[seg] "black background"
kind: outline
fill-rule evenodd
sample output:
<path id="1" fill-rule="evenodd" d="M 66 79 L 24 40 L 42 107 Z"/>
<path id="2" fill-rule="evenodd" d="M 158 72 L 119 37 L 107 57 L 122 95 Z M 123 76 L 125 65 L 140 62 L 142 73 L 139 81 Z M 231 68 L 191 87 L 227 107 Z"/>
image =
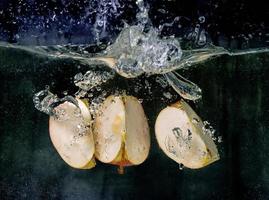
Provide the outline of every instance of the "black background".
<path id="1" fill-rule="evenodd" d="M 138 10 L 135 1 L 127 0 L 118 0 L 120 6 L 117 7 L 117 12 L 112 12 L 112 6 L 107 5 L 105 10 L 102 2 L 112 2 L 107 0 L 103 1 L 63 0 L 1 0 L 0 5 L 0 34 L 2 39 L 11 42 L 17 42 L 25 44 L 42 44 L 81 43 L 94 43 L 92 26 L 96 20 L 96 16 L 106 10 L 108 14 L 106 31 L 100 38 L 106 42 L 113 41 L 120 30 L 124 25 L 123 21 L 131 24 L 135 23 L 135 15 Z M 254 39 L 256 45 L 267 45 L 269 22 L 269 10 L 264 0 L 247 1 L 241 0 L 173 0 L 169 1 L 159 0 L 150 0 L 145 2 L 149 8 L 149 14 L 154 26 L 157 27 L 161 24 L 172 22 L 175 17 L 180 16 L 180 21 L 175 23 L 174 26 L 164 30 L 162 35 L 168 35 L 183 36 L 189 31 L 193 30 L 196 24 L 199 23 L 199 17 L 204 16 L 206 20 L 201 26 L 208 33 L 208 37 L 215 45 L 224 45 L 235 39 L 238 43 L 234 48 L 241 48 L 243 44 Z M 179 23 L 182 28 L 176 28 Z M 57 17 L 53 19 L 53 14 Z M 53 36 L 53 41 L 50 40 Z"/>

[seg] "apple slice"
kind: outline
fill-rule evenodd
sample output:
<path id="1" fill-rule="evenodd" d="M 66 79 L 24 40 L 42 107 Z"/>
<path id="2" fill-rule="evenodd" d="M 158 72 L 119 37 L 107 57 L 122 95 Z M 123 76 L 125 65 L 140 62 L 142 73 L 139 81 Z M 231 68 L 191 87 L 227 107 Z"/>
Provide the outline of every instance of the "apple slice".
<path id="1" fill-rule="evenodd" d="M 200 118 L 185 101 L 182 100 L 162 110 L 158 116 L 155 125 L 155 132 L 158 143 L 160 147 L 166 155 L 178 163 L 184 165 L 185 167 L 194 169 L 201 168 L 219 159 L 218 151 L 216 146 L 210 135 L 204 133 L 203 129 L 204 125 L 202 120 Z"/>
<path id="2" fill-rule="evenodd" d="M 61 157 L 66 163 L 72 167 L 82 169 L 89 169 L 95 166 L 94 151 L 94 143 L 91 125 L 92 121 L 89 109 L 85 102 L 81 100 L 77 99 L 78 103 L 78 107 L 72 103 L 68 102 L 65 102 L 56 107 L 55 110 L 57 118 L 55 116 L 51 116 L 49 120 L 49 127 L 50 137 L 53 144 L 57 151 Z"/>
<path id="3" fill-rule="evenodd" d="M 123 173 L 123 166 L 138 165 L 144 162 L 149 153 L 150 145 L 150 138 L 148 122 L 141 104 L 135 97 L 129 96 L 109 96 L 103 103 L 95 120 L 94 132 L 95 144 L 95 157 L 102 162 L 114 164 L 120 166 L 120 170 L 119 173 Z"/>

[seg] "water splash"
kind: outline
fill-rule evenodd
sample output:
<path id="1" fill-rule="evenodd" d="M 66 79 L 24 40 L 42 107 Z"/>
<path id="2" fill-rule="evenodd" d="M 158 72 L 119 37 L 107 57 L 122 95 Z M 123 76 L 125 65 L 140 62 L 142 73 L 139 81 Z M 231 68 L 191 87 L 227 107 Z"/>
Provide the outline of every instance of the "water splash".
<path id="1" fill-rule="evenodd" d="M 174 72 L 170 72 L 164 75 L 168 81 L 168 82 L 179 95 L 180 93 L 180 96 L 186 99 L 192 100 L 196 100 L 202 97 L 202 90 L 195 84 L 181 76 L 178 73 Z"/>
<path id="2" fill-rule="evenodd" d="M 146 6 L 143 0 L 137 0 L 136 3 L 139 9 L 139 11 L 136 16 L 136 17 L 138 24 L 143 25 L 141 26 L 145 26 L 148 23 L 150 23 L 149 15 L 148 14 L 148 10 L 149 10 Z"/>
<path id="3" fill-rule="evenodd" d="M 216 136 L 216 131 L 211 124 L 207 121 L 203 121 L 203 126 L 202 128 L 203 134 L 207 135 L 213 139 L 215 141 L 219 143 L 223 142 L 222 141 L 222 137 L 220 136 Z"/>
<path id="4" fill-rule="evenodd" d="M 168 37 L 161 37 L 160 33 L 160 29 L 153 28 L 148 13 L 149 9 L 143 0 L 137 0 L 136 3 L 139 11 L 137 14 L 137 24 L 130 26 L 126 24 L 118 36 L 114 43 L 105 48 L 101 48 L 100 52 L 90 53 L 87 49 L 87 45 L 72 46 L 68 45 L 64 46 L 59 45 L 55 46 L 38 46 L 30 47 L 7 44 L 0 44 L 0 48 L 11 48 L 26 51 L 36 55 L 58 59 L 70 59 L 78 62 L 78 64 L 83 64 L 89 67 L 89 71 L 84 75 L 80 73 L 75 76 L 75 83 L 80 89 L 77 96 L 85 96 L 89 90 L 95 87 L 98 89 L 100 85 L 113 77 L 115 71 L 122 76 L 128 78 L 133 78 L 145 74 L 149 75 L 156 74 L 165 74 L 168 83 L 181 97 L 191 100 L 196 100 L 201 98 L 201 89 L 195 84 L 176 73 L 174 71 L 180 69 L 186 69 L 217 56 L 226 55 L 232 56 L 255 53 L 269 52 L 269 48 L 257 49 L 250 49 L 238 51 L 229 51 L 221 47 L 217 47 L 212 45 L 207 45 L 206 33 L 203 27 L 204 21 L 206 20 L 204 16 L 200 16 L 199 22 L 189 34 L 189 38 L 195 40 L 198 46 L 205 46 L 202 48 L 196 49 L 182 50 L 180 42 L 180 38 Z M 121 5 L 116 1 L 100 1 L 100 13 L 97 13 L 97 18 L 95 26 L 98 33 L 96 37 L 99 42 L 98 35 L 106 30 L 107 16 L 110 11 L 108 8 L 112 7 L 112 12 L 117 12 L 117 8 Z M 48 94 L 43 103 L 35 96 L 36 108 L 48 114 L 52 112 L 50 106 L 45 106 L 52 104 L 59 100 L 54 95 Z M 105 72 L 101 69 L 99 72 L 94 71 L 97 66 L 106 67 L 112 69 L 111 72 Z"/>
<path id="5" fill-rule="evenodd" d="M 106 93 L 102 93 L 102 94 L 98 96 L 91 99 L 89 108 L 90 112 L 95 120 L 96 116 L 101 115 L 101 111 L 100 110 L 102 103 L 105 99 L 107 95 Z"/>
<path id="6" fill-rule="evenodd" d="M 117 59 L 117 62 L 114 68 L 119 74 L 125 77 L 131 78 L 132 77 L 136 77 L 144 73 L 149 74 L 159 74 L 163 73 L 164 67 L 167 66 L 173 65 L 173 63 L 181 61 L 182 52 L 179 41 L 173 38 L 161 39 L 158 34 L 157 29 L 151 28 L 147 33 L 143 32 L 143 26 L 136 25 L 134 26 L 128 26 L 124 28 L 116 40 L 115 43 L 108 47 L 106 51 L 106 54 L 113 57 Z"/>
<path id="7" fill-rule="evenodd" d="M 76 99 L 73 97 L 68 95 L 62 98 L 60 98 L 56 95 L 52 93 L 49 91 L 49 87 L 48 87 L 44 90 L 42 90 L 35 94 L 34 94 L 33 98 L 33 102 L 36 109 L 42 112 L 51 116 L 53 116 L 60 119 L 63 119 L 65 115 L 65 111 L 60 109 L 55 109 L 58 105 L 65 102 L 69 102 L 73 104 L 77 107 L 78 107 L 78 103 Z"/>
<path id="8" fill-rule="evenodd" d="M 95 13 L 96 17 L 95 21 L 93 25 L 94 28 L 93 29 L 95 40 L 99 46 L 100 43 L 101 45 L 101 43 L 100 39 L 105 37 L 107 34 L 109 27 L 110 22 L 110 18 L 116 18 L 120 16 L 123 12 L 124 5 L 121 5 L 119 1 L 117 0 L 102 0 L 97 2 L 95 7 L 92 11 L 92 13 Z"/>
<path id="9" fill-rule="evenodd" d="M 46 90 L 42 90 L 35 94 L 34 94 L 33 98 L 33 102 L 36 109 L 44 113 L 49 115 L 53 115 L 53 108 L 54 107 L 50 106 L 59 101 L 58 97 L 50 92 L 48 89 L 44 89 Z"/>
<path id="10" fill-rule="evenodd" d="M 87 93 L 87 92 L 96 87 L 98 92 L 98 87 L 96 86 L 99 86 L 104 83 L 113 78 L 115 74 L 113 71 L 108 72 L 104 71 L 87 71 L 84 75 L 81 73 L 76 74 L 74 78 L 74 84 L 80 88 L 80 89 L 76 94 L 76 96 L 80 97 L 84 97 Z"/>
<path id="11" fill-rule="evenodd" d="M 155 80 L 158 84 L 159 83 L 162 88 L 166 88 L 168 85 L 167 79 L 163 78 L 165 77 L 157 76 Z"/>

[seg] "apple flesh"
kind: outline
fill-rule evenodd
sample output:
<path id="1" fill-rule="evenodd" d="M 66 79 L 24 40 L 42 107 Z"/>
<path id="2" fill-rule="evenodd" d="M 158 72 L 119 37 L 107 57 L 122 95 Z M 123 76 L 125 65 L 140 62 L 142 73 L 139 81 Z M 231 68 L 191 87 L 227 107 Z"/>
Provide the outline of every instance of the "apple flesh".
<path id="1" fill-rule="evenodd" d="M 50 137 L 53 144 L 55 148 L 63 160 L 69 165 L 74 168 L 85 169 L 89 169 L 95 166 L 94 151 L 94 143 L 91 124 L 92 124 L 91 114 L 85 102 L 77 98 L 78 103 L 78 107 L 72 103 L 68 102 L 65 102 L 59 105 L 55 108 L 56 116 L 51 116 L 49 120 L 49 127 Z"/>
<path id="2" fill-rule="evenodd" d="M 123 172 L 123 167 L 125 166 L 138 165 L 144 162 L 148 156 L 150 147 L 150 138 L 148 122 L 141 104 L 135 97 L 129 96 L 109 96 L 103 103 L 95 120 L 94 132 L 95 146 L 95 155 L 97 159 L 104 163 L 114 164 L 120 166 L 119 174 Z"/>
<path id="3" fill-rule="evenodd" d="M 172 159 L 178 163 L 183 165 L 188 168 L 196 169 L 201 168 L 210 164 L 214 162 L 219 159 L 219 156 L 217 148 L 211 136 L 205 133 L 203 128 L 204 126 L 203 122 L 200 118 L 185 101 L 182 100 L 162 110 L 158 116 L 155 125 L 155 132 L 158 143 L 160 147 L 168 157 Z"/>

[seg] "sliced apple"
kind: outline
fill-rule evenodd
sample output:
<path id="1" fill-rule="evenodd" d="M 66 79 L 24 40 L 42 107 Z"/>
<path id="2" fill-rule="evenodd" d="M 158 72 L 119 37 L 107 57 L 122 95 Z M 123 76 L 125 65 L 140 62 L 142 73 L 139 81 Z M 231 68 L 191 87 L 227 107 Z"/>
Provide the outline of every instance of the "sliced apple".
<path id="1" fill-rule="evenodd" d="M 110 96 L 103 102 L 99 113 L 95 120 L 94 132 L 95 144 L 95 157 L 102 162 L 119 165 L 121 171 L 123 166 L 138 165 L 144 162 L 148 155 L 150 147 L 150 138 L 148 122 L 141 104 L 135 97 L 129 96 Z M 118 172 L 122 174 L 122 171 Z"/>
<path id="2" fill-rule="evenodd" d="M 50 137 L 53 144 L 57 151 L 61 157 L 66 163 L 72 167 L 82 169 L 89 169 L 95 166 L 94 151 L 94 143 L 91 125 L 92 121 L 90 113 L 88 107 L 84 101 L 77 99 L 78 103 L 78 107 L 72 103 L 68 102 L 64 102 L 55 108 L 56 116 L 51 116 L 49 120 L 49 127 Z"/>
<path id="3" fill-rule="evenodd" d="M 158 143 L 160 147 L 166 155 L 178 163 L 184 165 L 185 167 L 194 169 L 201 168 L 219 159 L 219 156 L 217 148 L 212 138 L 208 134 L 204 133 L 203 129 L 204 125 L 202 120 L 200 118 L 185 101 L 182 100 L 162 110 L 158 116 L 155 125 L 155 132 Z"/>

